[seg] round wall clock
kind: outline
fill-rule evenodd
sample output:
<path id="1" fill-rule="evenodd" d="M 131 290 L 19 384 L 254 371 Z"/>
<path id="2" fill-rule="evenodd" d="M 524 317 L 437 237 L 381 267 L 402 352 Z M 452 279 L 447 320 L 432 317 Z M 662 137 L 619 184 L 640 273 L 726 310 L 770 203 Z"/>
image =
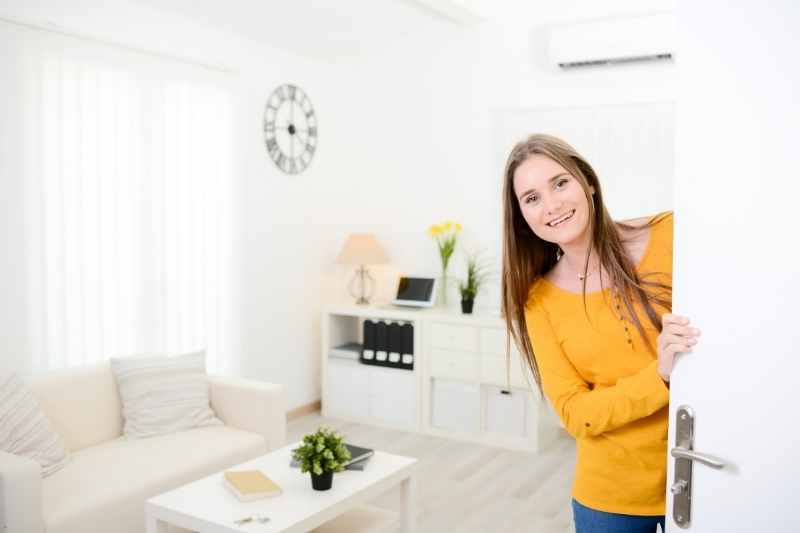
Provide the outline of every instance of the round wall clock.
<path id="1" fill-rule="evenodd" d="M 275 89 L 267 101 L 264 116 L 264 130 L 266 150 L 279 169 L 288 174 L 297 174 L 308 168 L 316 149 L 318 136 L 316 116 L 309 97 L 299 87 L 289 84 L 284 84 Z"/>

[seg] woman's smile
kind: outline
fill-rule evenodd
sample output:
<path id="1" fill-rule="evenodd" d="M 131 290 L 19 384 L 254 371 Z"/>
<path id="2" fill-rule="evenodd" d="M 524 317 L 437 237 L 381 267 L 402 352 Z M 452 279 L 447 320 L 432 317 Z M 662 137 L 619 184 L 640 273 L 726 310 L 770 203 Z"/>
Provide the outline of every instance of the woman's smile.
<path id="1" fill-rule="evenodd" d="M 557 228 L 561 227 L 570 221 L 575 213 L 575 208 L 567 213 L 547 223 L 546 225 L 552 228 Z"/>

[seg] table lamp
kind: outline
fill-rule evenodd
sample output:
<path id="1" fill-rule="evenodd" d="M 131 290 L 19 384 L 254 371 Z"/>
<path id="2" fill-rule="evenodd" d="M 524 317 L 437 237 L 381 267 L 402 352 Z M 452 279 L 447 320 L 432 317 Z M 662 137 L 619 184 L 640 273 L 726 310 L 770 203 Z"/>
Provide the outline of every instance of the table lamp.
<path id="1" fill-rule="evenodd" d="M 369 264 L 383 264 L 388 262 L 388 256 L 372 234 L 351 234 L 348 238 L 337 259 L 338 264 L 359 265 L 353 278 L 348 285 L 348 289 L 358 304 L 368 304 L 376 283 L 365 266 Z"/>

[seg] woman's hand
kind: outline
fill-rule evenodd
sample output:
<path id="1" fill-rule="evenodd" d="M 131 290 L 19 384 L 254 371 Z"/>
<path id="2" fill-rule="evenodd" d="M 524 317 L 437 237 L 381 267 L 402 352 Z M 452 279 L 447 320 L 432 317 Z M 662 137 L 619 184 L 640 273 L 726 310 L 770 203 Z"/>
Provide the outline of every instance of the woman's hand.
<path id="1" fill-rule="evenodd" d="M 658 338 L 658 372 L 664 382 L 669 382 L 676 354 L 681 353 L 692 353 L 692 347 L 697 344 L 697 338 L 701 333 L 699 329 L 689 326 L 689 319 L 678 315 L 665 313 L 662 317 L 662 331 Z"/>

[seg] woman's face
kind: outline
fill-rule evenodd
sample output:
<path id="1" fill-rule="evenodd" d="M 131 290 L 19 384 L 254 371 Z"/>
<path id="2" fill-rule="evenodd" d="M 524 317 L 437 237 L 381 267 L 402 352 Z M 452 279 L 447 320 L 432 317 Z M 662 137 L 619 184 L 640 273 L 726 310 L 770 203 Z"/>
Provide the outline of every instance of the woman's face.
<path id="1" fill-rule="evenodd" d="M 515 195 L 523 217 L 533 232 L 543 240 L 561 245 L 573 243 L 581 243 L 588 239 L 589 221 L 589 206 L 583 189 L 579 181 L 570 174 L 560 165 L 544 155 L 534 154 L 517 167 L 513 177 Z M 591 194 L 595 190 L 590 188 Z"/>

